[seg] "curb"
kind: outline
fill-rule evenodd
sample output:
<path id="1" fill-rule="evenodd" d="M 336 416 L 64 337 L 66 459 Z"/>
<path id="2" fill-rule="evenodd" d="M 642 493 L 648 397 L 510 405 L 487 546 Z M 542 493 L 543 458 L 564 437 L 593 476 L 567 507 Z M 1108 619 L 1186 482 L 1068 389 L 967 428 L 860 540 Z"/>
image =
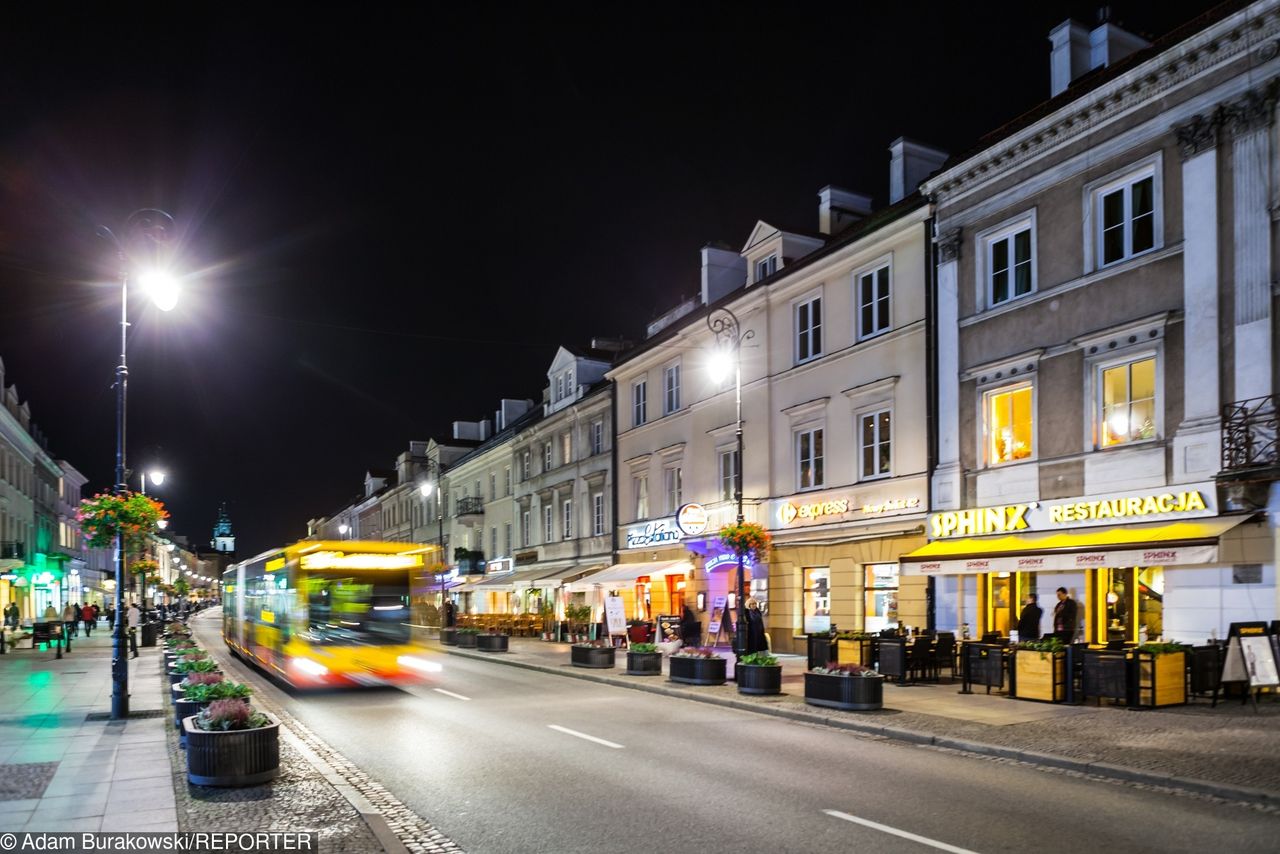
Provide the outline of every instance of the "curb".
<path id="1" fill-rule="evenodd" d="M 712 696 L 650 683 L 624 681 L 618 678 L 508 659 L 489 653 L 476 653 L 435 645 L 435 649 L 452 655 L 571 678 L 683 699 L 805 723 L 821 725 L 915 745 L 939 747 L 1029 763 L 1033 765 L 1075 772 L 1124 782 L 1179 789 L 1189 792 L 1242 803 L 1272 805 L 1280 803 L 1280 792 L 1237 786 L 1194 778 L 1170 776 L 1100 761 L 1081 760 L 1063 756 L 937 735 L 925 732 L 829 717 L 820 713 L 763 706 L 749 701 Z"/>

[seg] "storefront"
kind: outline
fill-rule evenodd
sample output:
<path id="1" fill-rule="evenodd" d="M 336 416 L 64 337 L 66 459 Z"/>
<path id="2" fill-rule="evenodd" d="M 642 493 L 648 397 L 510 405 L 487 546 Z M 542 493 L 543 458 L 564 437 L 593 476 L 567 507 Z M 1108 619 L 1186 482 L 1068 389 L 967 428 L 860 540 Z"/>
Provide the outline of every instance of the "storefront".
<path id="1" fill-rule="evenodd" d="M 768 578 L 769 609 L 765 620 L 776 651 L 804 653 L 808 634 L 832 630 L 876 632 L 907 625 L 919 628 L 928 626 L 927 578 L 900 578 L 899 558 L 926 543 L 923 534 L 926 485 L 922 476 L 792 496 L 769 503 L 769 525 L 774 540 Z"/>
<path id="2" fill-rule="evenodd" d="M 1006 637 L 1015 629 L 1027 594 L 1036 593 L 1042 610 L 1040 634 L 1053 632 L 1053 614 L 1058 587 L 1079 604 L 1074 639 L 1091 643 L 1136 642 L 1164 637 L 1184 642 L 1202 642 L 1238 619 L 1275 619 L 1275 573 L 1271 530 L 1249 514 L 1219 515 L 1216 486 L 1209 482 L 1158 489 L 932 513 L 927 527 L 931 542 L 902 558 L 903 578 L 935 578 L 935 621 L 938 629 L 978 637 L 994 632 Z"/>

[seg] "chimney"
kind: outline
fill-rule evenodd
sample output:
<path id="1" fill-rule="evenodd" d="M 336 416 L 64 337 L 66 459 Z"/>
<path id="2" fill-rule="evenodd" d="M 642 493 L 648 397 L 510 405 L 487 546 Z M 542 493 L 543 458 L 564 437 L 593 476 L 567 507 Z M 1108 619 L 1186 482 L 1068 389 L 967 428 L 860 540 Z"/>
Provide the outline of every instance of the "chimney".
<path id="1" fill-rule="evenodd" d="M 745 285 L 747 272 L 745 259 L 735 251 L 722 245 L 708 244 L 701 249 L 701 293 L 702 303 L 708 305 L 718 300 L 729 293 Z"/>
<path id="2" fill-rule="evenodd" d="M 1073 81 L 1090 71 L 1113 64 L 1150 44 L 1144 39 L 1109 22 L 1110 8 L 1105 6 L 1099 10 L 1098 25 L 1091 31 L 1083 25 L 1069 19 L 1054 28 L 1049 35 L 1051 46 L 1051 97 L 1057 96 L 1067 89 Z"/>
<path id="3" fill-rule="evenodd" d="M 901 137 L 890 144 L 889 151 L 891 155 L 890 170 L 890 189 L 889 198 L 890 204 L 896 203 L 915 191 L 921 182 L 942 167 L 948 157 L 947 152 Z"/>
<path id="4" fill-rule="evenodd" d="M 819 202 L 819 232 L 828 235 L 837 234 L 871 213 L 873 200 L 868 196 L 852 192 L 829 184 L 818 192 Z"/>

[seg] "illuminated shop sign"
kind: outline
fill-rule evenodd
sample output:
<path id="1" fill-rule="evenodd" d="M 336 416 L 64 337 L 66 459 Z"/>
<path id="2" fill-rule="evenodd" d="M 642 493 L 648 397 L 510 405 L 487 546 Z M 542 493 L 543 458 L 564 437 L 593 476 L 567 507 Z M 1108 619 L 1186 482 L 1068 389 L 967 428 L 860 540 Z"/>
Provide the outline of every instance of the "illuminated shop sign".
<path id="1" fill-rule="evenodd" d="M 626 548 L 639 548 L 676 543 L 682 540 L 685 533 L 679 528 L 675 517 L 669 517 L 628 528 L 625 537 Z"/>
<path id="2" fill-rule="evenodd" d="M 1044 531 L 1065 528 L 1116 524 L 1134 521 L 1156 521 L 1217 515 L 1216 490 L 1211 482 L 1174 490 L 1137 492 L 1016 504 L 934 513 L 929 518 L 929 535 L 931 539 L 1016 533 L 1022 531 Z"/>
<path id="3" fill-rule="evenodd" d="M 837 497 L 811 502 L 783 501 L 777 509 L 777 519 L 782 526 L 812 522 L 837 521 L 833 518 L 859 512 L 864 516 L 880 516 L 912 511 L 921 508 L 921 498 L 912 496 L 864 502 L 860 505 L 854 500 L 847 497 Z"/>
<path id="4" fill-rule="evenodd" d="M 676 525 L 683 534 L 689 536 L 695 536 L 704 532 L 708 526 L 708 513 L 703 505 L 695 503 L 688 503 L 679 508 L 676 518 Z"/>
<path id="5" fill-rule="evenodd" d="M 736 555 L 726 553 L 707 559 L 703 567 L 704 571 L 708 573 L 726 567 L 731 567 L 736 569 L 738 559 Z M 743 556 L 743 567 L 749 570 L 755 565 L 750 555 Z"/>
<path id="6" fill-rule="evenodd" d="M 1085 553 L 1060 553 L 1032 556 L 989 557 L 921 562 L 905 562 L 901 565 L 903 575 L 962 575 L 998 572 L 1068 571 L 1123 566 L 1170 566 L 1193 565 L 1217 562 L 1219 549 L 1214 545 L 1184 547 L 1167 548 L 1102 550 Z"/>

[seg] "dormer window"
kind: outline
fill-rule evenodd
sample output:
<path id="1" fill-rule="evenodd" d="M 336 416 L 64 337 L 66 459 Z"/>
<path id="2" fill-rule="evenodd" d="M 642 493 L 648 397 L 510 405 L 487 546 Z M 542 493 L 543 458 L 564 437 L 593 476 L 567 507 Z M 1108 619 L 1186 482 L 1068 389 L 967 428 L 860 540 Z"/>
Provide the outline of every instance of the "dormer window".
<path id="1" fill-rule="evenodd" d="M 768 256 L 756 262 L 756 273 L 755 280 L 758 282 L 774 274 L 777 269 L 777 256 L 776 253 Z"/>
<path id="2" fill-rule="evenodd" d="M 565 394 L 565 374 L 561 374 L 556 377 L 556 388 L 554 397 L 554 401 L 558 402 L 564 398 Z"/>

